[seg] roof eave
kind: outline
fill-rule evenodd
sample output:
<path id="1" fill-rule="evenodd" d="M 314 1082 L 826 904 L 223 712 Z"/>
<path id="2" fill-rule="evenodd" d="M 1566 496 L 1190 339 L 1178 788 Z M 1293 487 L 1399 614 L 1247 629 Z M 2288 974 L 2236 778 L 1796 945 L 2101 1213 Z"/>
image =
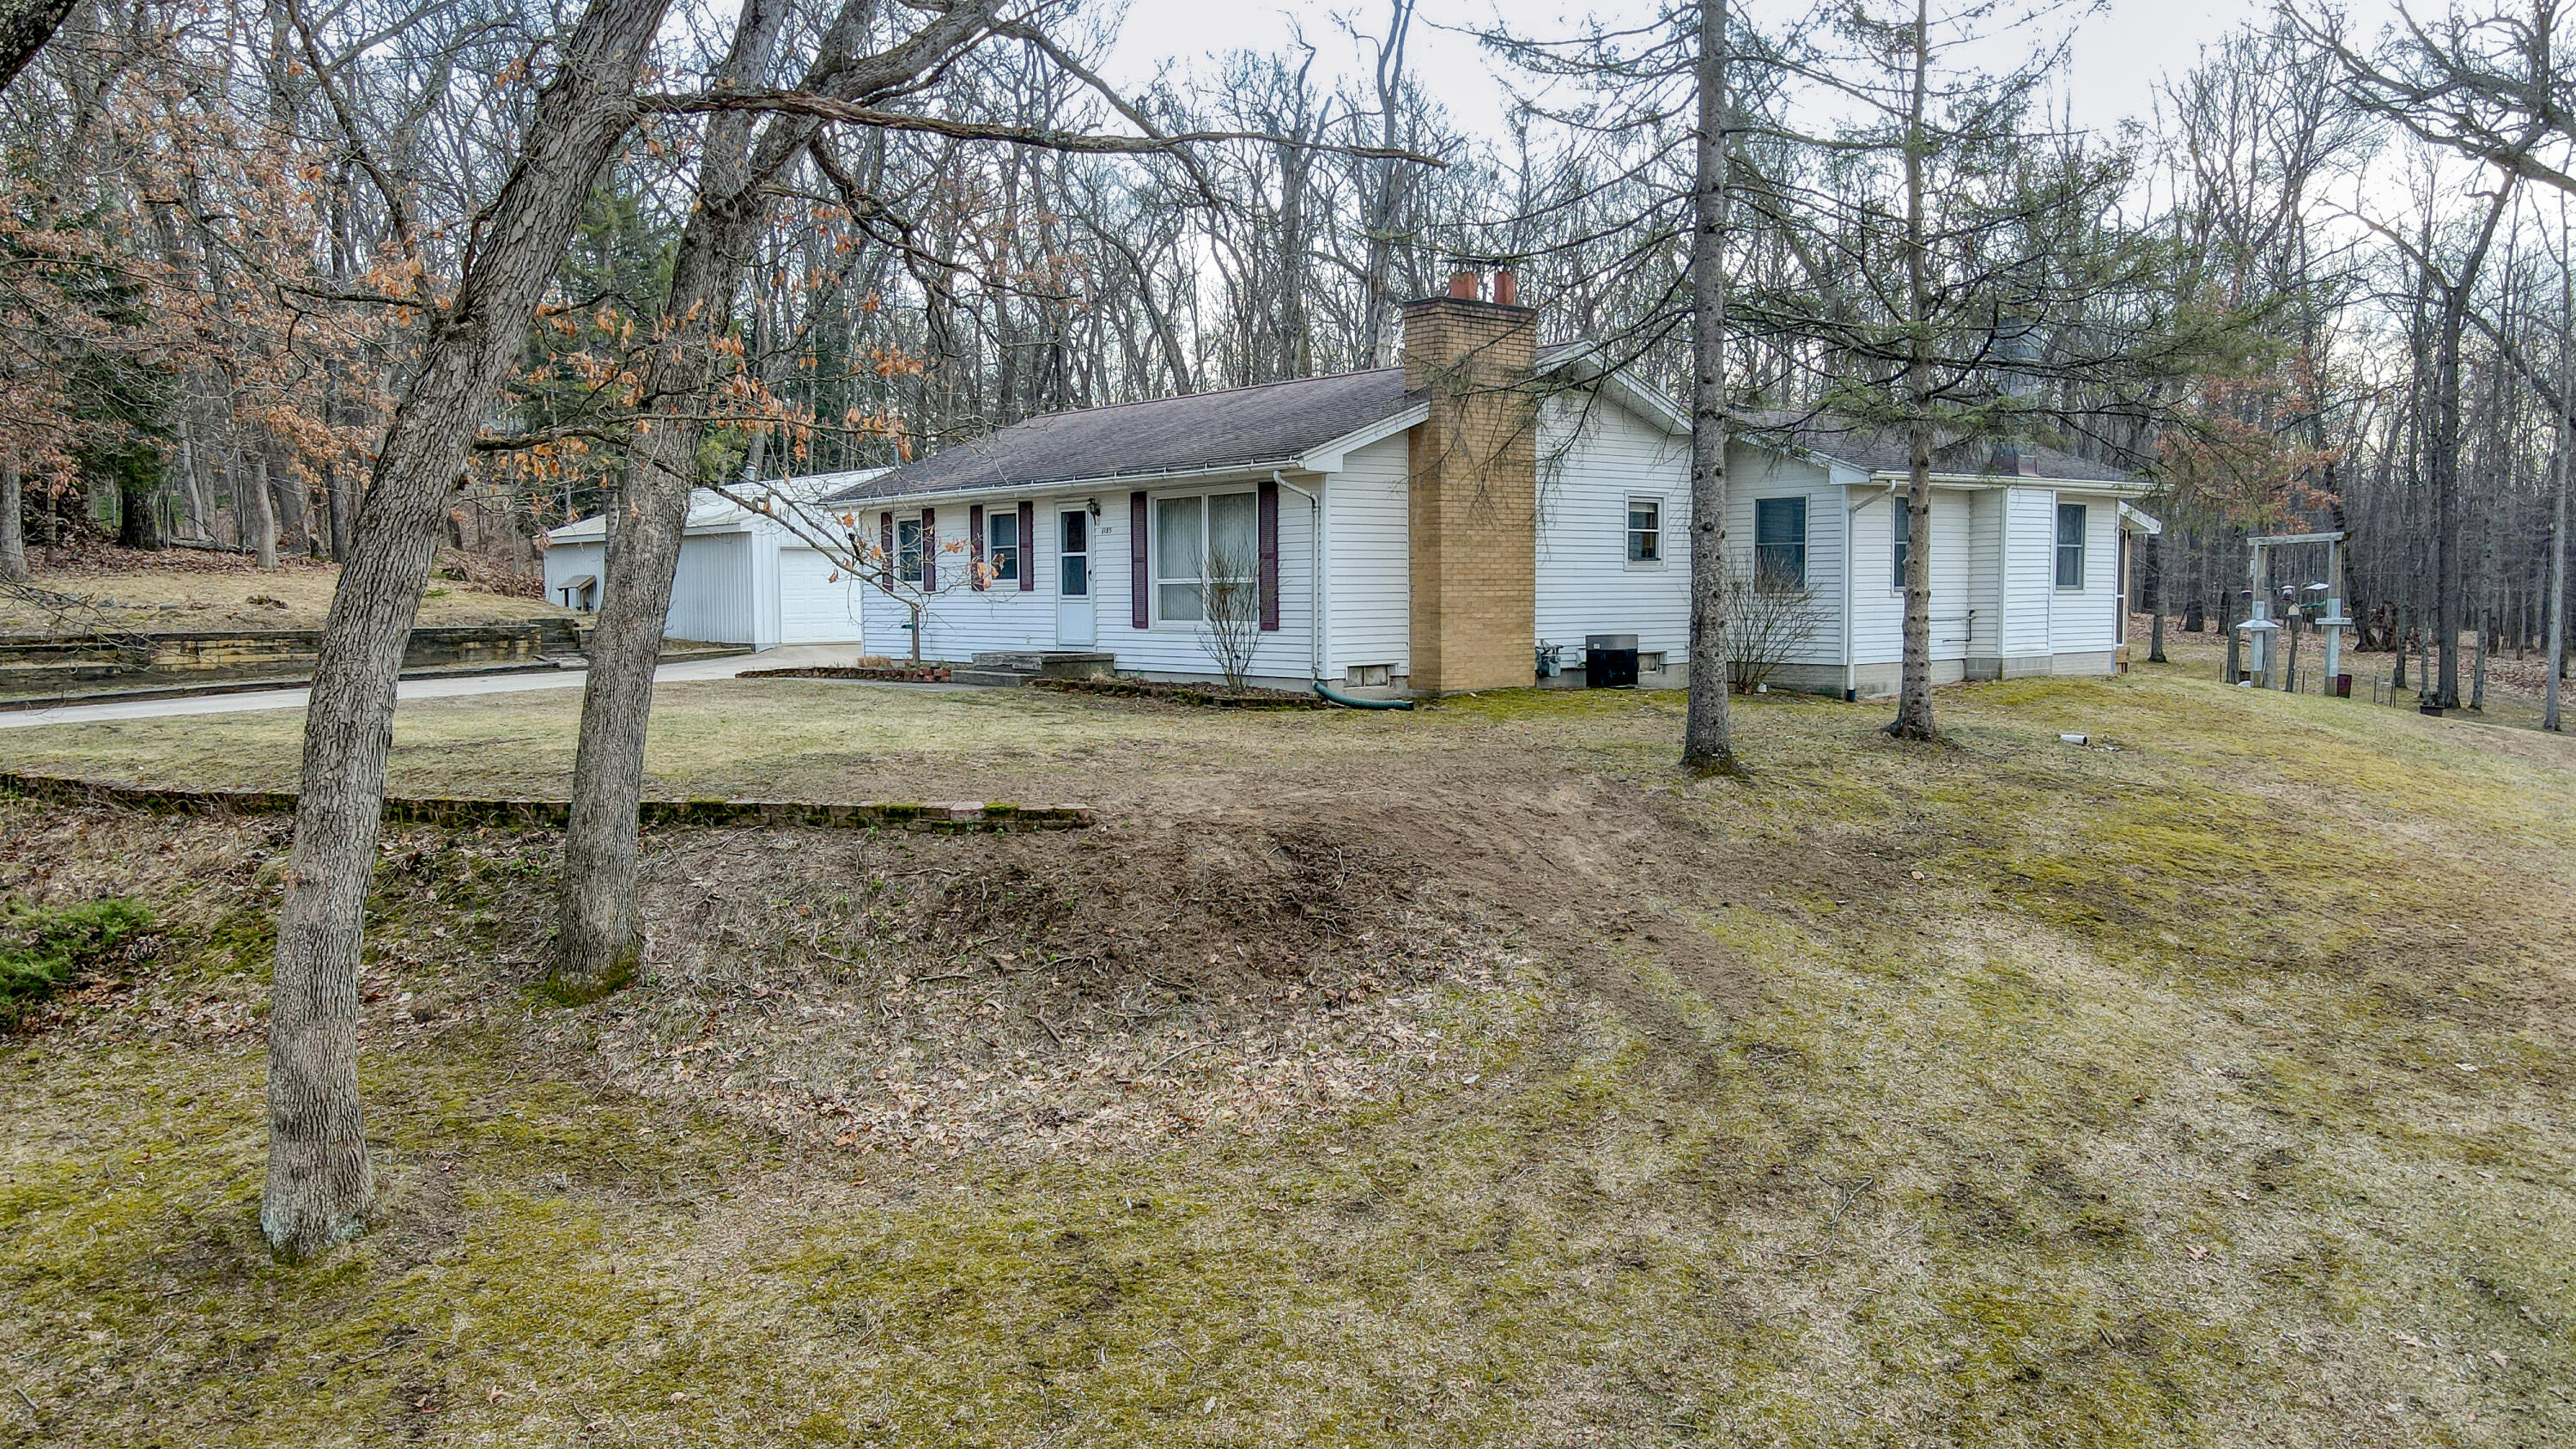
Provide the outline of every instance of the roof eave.
<path id="1" fill-rule="evenodd" d="M 2010 487 L 2048 487 L 2056 490 L 2106 494 L 2122 498 L 2144 497 L 2153 491 L 2153 485 L 2133 480 L 2066 478 L 2019 474 L 1967 474 L 1936 472 L 1929 475 L 1930 481 L 1937 486 L 1972 489 L 1988 489 Z M 1910 472 L 1898 469 L 1881 469 L 1868 474 L 1871 484 L 1903 485 L 1910 480 Z"/>
<path id="2" fill-rule="evenodd" d="M 962 487 L 908 490 L 851 498 L 828 498 L 804 505 L 826 511 L 848 507 L 869 507 L 898 502 L 926 504 L 975 500 L 999 494 L 1053 494 L 1095 489 L 1132 488 L 1160 483 L 1235 476 L 1259 477 L 1274 471 L 1309 471 L 1301 455 L 1208 465 L 1187 469 L 1158 470 L 1050 480 L 1008 481 Z"/>

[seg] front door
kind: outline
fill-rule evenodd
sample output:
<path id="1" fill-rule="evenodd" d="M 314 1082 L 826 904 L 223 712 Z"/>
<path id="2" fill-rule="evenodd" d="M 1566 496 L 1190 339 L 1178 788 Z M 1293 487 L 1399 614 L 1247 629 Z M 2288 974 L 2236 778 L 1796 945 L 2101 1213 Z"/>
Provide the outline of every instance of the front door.
<path id="1" fill-rule="evenodd" d="M 1095 642 L 1090 516 L 1085 510 L 1075 509 L 1059 513 L 1058 601 L 1057 644 L 1064 648 L 1090 648 Z"/>

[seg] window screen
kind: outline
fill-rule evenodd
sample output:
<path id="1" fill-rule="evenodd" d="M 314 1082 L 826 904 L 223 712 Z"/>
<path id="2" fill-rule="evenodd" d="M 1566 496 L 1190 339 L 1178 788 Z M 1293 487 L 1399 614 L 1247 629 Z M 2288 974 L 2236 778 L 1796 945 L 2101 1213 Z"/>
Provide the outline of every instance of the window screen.
<path id="1" fill-rule="evenodd" d="M 2087 507 L 2081 504 L 2059 504 L 2057 512 L 2056 588 L 2078 591 L 2084 587 Z"/>
<path id="2" fill-rule="evenodd" d="M 1631 562 L 1659 562 L 1661 558 L 1660 501 L 1651 499 L 1631 499 L 1627 506 L 1627 559 Z"/>
<path id="3" fill-rule="evenodd" d="M 1088 555 L 1088 515 L 1082 512 L 1065 512 L 1060 515 L 1061 541 L 1059 563 L 1060 593 L 1065 597 L 1080 598 L 1089 596 Z"/>
<path id="4" fill-rule="evenodd" d="M 1198 621 L 1204 615 L 1199 591 L 1203 567 L 1202 499 L 1192 497 L 1161 500 L 1158 506 L 1155 548 L 1158 617 L 1173 621 Z"/>
<path id="5" fill-rule="evenodd" d="M 1807 501 L 1804 497 L 1757 499 L 1755 508 L 1756 584 L 1774 587 L 1800 588 L 1805 584 Z"/>
<path id="6" fill-rule="evenodd" d="M 922 528 L 919 519 L 898 519 L 896 525 L 896 558 L 897 576 L 900 581 L 917 584 L 922 580 Z"/>
<path id="7" fill-rule="evenodd" d="M 996 511 L 987 516 L 988 537 L 987 560 L 994 581 L 1017 580 L 1019 576 L 1021 550 L 1019 532 L 1019 521 L 1016 511 Z"/>

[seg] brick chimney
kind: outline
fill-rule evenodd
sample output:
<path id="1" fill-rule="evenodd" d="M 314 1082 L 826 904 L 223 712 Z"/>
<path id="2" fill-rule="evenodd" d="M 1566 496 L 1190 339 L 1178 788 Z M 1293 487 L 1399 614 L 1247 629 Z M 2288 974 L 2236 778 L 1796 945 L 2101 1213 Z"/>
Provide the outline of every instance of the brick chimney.
<path id="1" fill-rule="evenodd" d="M 1406 387 L 1427 396 L 1430 417 L 1411 432 L 1409 453 L 1410 687 L 1425 694 L 1534 684 L 1536 495 L 1535 311 L 1517 305 L 1515 281 L 1507 269 L 1494 276 L 1490 301 L 1478 271 L 1454 272 L 1447 294 L 1412 302 L 1405 308 L 1402 353 Z"/>

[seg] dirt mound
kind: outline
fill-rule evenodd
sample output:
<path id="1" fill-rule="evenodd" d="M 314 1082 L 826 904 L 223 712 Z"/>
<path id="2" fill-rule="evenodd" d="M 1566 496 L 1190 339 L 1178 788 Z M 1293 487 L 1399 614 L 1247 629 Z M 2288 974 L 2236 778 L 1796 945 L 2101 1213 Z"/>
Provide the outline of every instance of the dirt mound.
<path id="1" fill-rule="evenodd" d="M 1258 1132 L 1311 1113 L 1340 1111 L 1471 1067 L 1470 1035 L 1454 1030 L 1508 970 L 1502 927 L 1396 852 L 1302 829 L 1128 823 L 1074 837 L 890 837 L 838 832 L 697 832 L 657 837 L 646 886 L 646 980 L 595 1009 L 597 1065 L 642 1092 L 686 1097 L 793 1132 L 908 1153 L 980 1150 L 1035 1156 L 1148 1146 L 1206 1127 Z"/>

